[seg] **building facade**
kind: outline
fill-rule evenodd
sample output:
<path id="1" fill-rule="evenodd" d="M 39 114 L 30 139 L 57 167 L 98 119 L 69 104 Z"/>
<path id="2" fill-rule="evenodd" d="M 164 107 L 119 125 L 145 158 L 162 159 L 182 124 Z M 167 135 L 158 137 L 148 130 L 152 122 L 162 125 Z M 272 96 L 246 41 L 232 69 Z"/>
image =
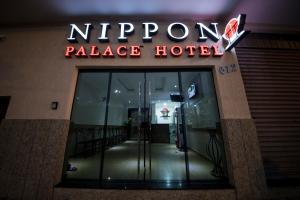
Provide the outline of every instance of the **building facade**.
<path id="1" fill-rule="evenodd" d="M 142 41 L 146 31 L 139 19 L 125 19 L 134 25 L 134 30 L 126 42 L 120 41 L 120 23 L 122 19 L 109 20 L 108 41 L 99 41 L 100 28 L 95 21 L 88 43 L 77 30 L 77 43 L 70 43 L 72 27 L 68 25 L 6 28 L 0 30 L 5 37 L 0 40 L 0 88 L 2 121 L 0 130 L 1 142 L 0 197 L 4 199 L 189 199 L 298 199 L 300 194 L 299 186 L 295 184 L 299 177 L 299 113 L 299 41 L 293 37 L 250 33 L 235 49 L 225 52 L 226 42 L 221 39 L 214 42 L 207 31 L 202 33 L 208 37 L 205 41 L 197 41 L 202 32 L 195 28 L 196 21 L 181 21 L 190 30 L 184 41 L 172 41 L 166 32 L 173 21 L 160 19 L 156 22 L 159 28 L 151 42 Z M 187 32 L 174 28 L 174 37 L 179 38 Z M 281 100 L 279 109 L 276 101 L 271 109 L 266 107 L 272 103 L 268 98 Z M 83 34 L 86 27 L 83 23 L 76 23 Z M 226 25 L 221 24 L 218 28 L 220 37 Z M 292 184 L 275 184 L 284 180 Z M 208 26 L 212 22 L 202 22 Z"/>

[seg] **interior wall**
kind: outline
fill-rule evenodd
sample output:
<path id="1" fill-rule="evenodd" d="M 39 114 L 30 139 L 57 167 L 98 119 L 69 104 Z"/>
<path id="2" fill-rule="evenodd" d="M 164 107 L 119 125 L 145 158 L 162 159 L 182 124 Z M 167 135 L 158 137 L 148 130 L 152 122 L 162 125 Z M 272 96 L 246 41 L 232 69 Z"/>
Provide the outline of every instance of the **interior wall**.
<path id="1" fill-rule="evenodd" d="M 104 125 L 105 116 L 106 104 L 104 103 L 96 105 L 77 105 L 76 108 L 76 112 L 74 112 L 73 117 L 73 122 L 76 124 L 87 124 L 100 125 Z"/>
<path id="2" fill-rule="evenodd" d="M 209 142 L 210 137 L 207 131 L 196 131 L 192 129 L 190 129 L 189 131 L 188 129 L 187 140 L 187 146 L 188 148 L 210 160 L 211 159 L 207 153 L 206 147 Z"/>
<path id="3" fill-rule="evenodd" d="M 188 148 L 197 153 L 203 156 L 208 159 L 211 159 L 207 152 L 207 146 L 209 143 L 210 138 L 208 128 L 215 129 L 216 131 L 217 125 L 220 121 L 220 116 L 218 110 L 218 105 L 217 103 L 213 78 L 213 74 L 207 70 L 206 72 L 185 74 L 186 73 L 182 73 L 182 85 L 184 92 L 186 101 L 185 104 L 185 110 L 187 129 L 186 131 Z M 188 98 L 186 90 L 194 83 L 196 94 L 192 98 Z"/>
<path id="4" fill-rule="evenodd" d="M 76 108 L 76 113 L 74 113 L 72 120 L 75 124 L 96 125 L 104 125 L 105 119 L 106 103 L 101 103 L 103 104 L 93 105 L 77 105 Z M 121 104 L 111 104 L 109 105 L 108 116 L 108 120 L 107 124 L 109 125 L 113 125 L 118 126 L 124 125 L 124 122 L 127 121 L 128 108 Z"/>

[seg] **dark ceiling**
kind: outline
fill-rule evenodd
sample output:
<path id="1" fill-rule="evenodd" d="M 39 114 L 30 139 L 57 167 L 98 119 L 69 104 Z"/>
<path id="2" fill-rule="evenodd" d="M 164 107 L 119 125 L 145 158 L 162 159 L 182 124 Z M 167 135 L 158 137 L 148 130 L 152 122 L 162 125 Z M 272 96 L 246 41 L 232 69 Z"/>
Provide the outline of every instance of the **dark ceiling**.
<path id="1" fill-rule="evenodd" d="M 227 21 L 228 19 L 241 13 L 247 14 L 247 24 L 256 24 L 267 27 L 273 26 L 288 27 L 294 30 L 298 30 L 300 26 L 300 1 L 298 0 L 183 0 L 119 0 L 50 0 L 46 1 L 36 0 L 27 0 L 25 1 L 2 1 L 0 9 L 0 24 L 2 27 L 7 26 L 52 24 L 63 23 L 74 21 L 86 21 L 107 18 L 114 16 L 143 16 L 151 18 L 155 16 L 163 16 L 171 18 L 176 17 L 198 19 L 215 19 Z"/>

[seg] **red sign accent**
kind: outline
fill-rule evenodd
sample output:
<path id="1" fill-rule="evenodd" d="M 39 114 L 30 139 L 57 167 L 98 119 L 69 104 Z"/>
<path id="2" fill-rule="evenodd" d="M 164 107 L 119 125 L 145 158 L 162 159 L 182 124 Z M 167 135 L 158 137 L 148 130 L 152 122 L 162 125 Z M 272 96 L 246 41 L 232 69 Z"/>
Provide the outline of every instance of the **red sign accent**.
<path id="1" fill-rule="evenodd" d="M 117 55 L 120 57 L 124 57 L 122 58 L 127 57 L 127 47 L 125 46 L 119 46 L 117 49 Z"/>
<path id="2" fill-rule="evenodd" d="M 91 50 L 90 55 L 92 57 L 100 57 L 100 52 L 98 51 L 98 47 L 96 46 L 91 46 Z"/>
<path id="3" fill-rule="evenodd" d="M 170 52 L 173 57 L 178 57 L 182 55 L 183 51 L 181 47 L 179 46 L 172 46 Z"/>
<path id="4" fill-rule="evenodd" d="M 73 46 L 67 46 L 65 50 L 65 57 L 72 58 L 73 55 L 79 58 L 88 58 L 86 57 L 99 58 L 101 57 L 106 58 L 113 58 L 117 56 L 121 58 L 125 58 L 129 55 L 132 58 L 139 58 L 142 54 L 141 50 L 141 46 L 137 45 L 128 46 L 124 45 L 118 46 L 115 50 L 109 45 L 104 48 L 102 52 L 98 49 L 98 46 L 92 45 L 88 47 L 81 46 L 77 49 Z M 197 50 L 199 57 L 206 57 L 210 56 L 219 57 L 225 53 L 220 50 L 218 45 L 207 46 L 209 45 L 201 45 L 197 46 L 191 45 L 183 46 L 175 45 L 168 48 L 166 45 L 158 45 L 154 47 L 154 56 L 157 58 L 166 58 L 169 54 L 174 57 L 180 57 L 185 53 L 189 57 L 194 57 Z"/>
<path id="5" fill-rule="evenodd" d="M 219 49 L 218 45 L 214 45 L 212 46 L 213 52 L 213 56 L 216 57 L 220 57 L 224 55 L 224 52 L 219 52 Z"/>
<path id="6" fill-rule="evenodd" d="M 201 45 L 199 46 L 200 54 L 198 55 L 206 57 L 211 55 L 209 49 L 210 48 L 206 45 Z"/>
<path id="7" fill-rule="evenodd" d="M 230 39 L 237 33 L 238 29 L 238 25 L 239 23 L 237 18 L 232 18 L 228 23 L 225 28 L 224 37 L 228 40 Z"/>
<path id="8" fill-rule="evenodd" d="M 167 46 L 155 46 L 155 57 L 167 57 Z"/>
<path id="9" fill-rule="evenodd" d="M 192 57 L 195 56 L 195 53 L 194 53 L 196 49 L 196 47 L 194 46 L 186 46 L 186 48 L 185 48 L 188 52 L 188 57 Z"/>
<path id="10" fill-rule="evenodd" d="M 81 46 L 75 55 L 77 57 L 87 57 L 86 51 L 84 47 L 82 46 Z"/>
<path id="11" fill-rule="evenodd" d="M 65 57 L 69 57 L 70 58 L 71 57 L 71 53 L 74 53 L 75 52 L 75 48 L 72 46 L 67 46 L 66 49 L 65 53 Z"/>
<path id="12" fill-rule="evenodd" d="M 140 46 L 131 46 L 131 51 L 130 56 L 133 57 L 140 57 L 141 55 L 141 53 Z"/>
<path id="13" fill-rule="evenodd" d="M 106 58 L 104 57 L 109 57 L 113 58 L 114 56 L 114 55 L 112 51 L 110 46 L 107 46 L 105 50 L 102 54 L 103 57 Z"/>

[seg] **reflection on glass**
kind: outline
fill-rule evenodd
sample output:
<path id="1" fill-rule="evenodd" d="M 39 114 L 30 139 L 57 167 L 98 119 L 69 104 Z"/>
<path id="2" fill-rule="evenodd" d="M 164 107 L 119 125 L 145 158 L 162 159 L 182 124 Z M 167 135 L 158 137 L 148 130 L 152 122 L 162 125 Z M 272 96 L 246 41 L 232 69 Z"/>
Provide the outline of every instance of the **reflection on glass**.
<path id="1" fill-rule="evenodd" d="M 107 134 L 107 140 L 104 156 L 103 179 L 112 182 L 118 180 L 138 180 L 143 178 L 143 151 L 144 153 L 143 145 L 143 141 L 141 125 L 146 109 L 143 108 L 144 104 L 142 101 L 144 100 L 144 73 L 112 73 L 109 107 L 108 111 Z"/>
<path id="2" fill-rule="evenodd" d="M 189 162 L 190 178 L 193 180 L 213 179 L 222 178 L 225 176 L 225 160 L 222 137 L 220 126 L 220 122 L 216 96 L 214 86 L 213 77 L 210 71 L 204 72 L 181 72 L 182 80 L 182 91 L 185 97 L 185 101 L 184 105 L 185 111 L 186 133 L 187 141 L 187 147 L 189 151 Z"/>
<path id="3" fill-rule="evenodd" d="M 149 136 L 149 150 L 148 159 L 151 164 L 148 175 L 149 179 L 154 180 L 173 181 L 186 180 L 185 155 L 182 148 L 183 138 L 182 132 L 180 127 L 182 126 L 179 113 L 180 111 L 180 102 L 171 101 L 170 95 L 179 93 L 178 73 L 176 72 L 171 73 L 147 73 L 147 82 L 149 86 L 147 92 L 149 97 L 147 99 L 146 104 L 149 105 L 151 117 Z"/>
<path id="4" fill-rule="evenodd" d="M 64 179 L 78 179 L 101 180 L 103 184 L 132 182 L 133 181 L 144 181 L 163 182 L 168 187 L 175 183 L 179 186 L 181 181 L 194 180 L 217 180 L 226 176 L 226 167 L 219 115 L 212 74 L 210 71 L 195 71 L 191 72 L 134 72 L 128 73 L 84 72 L 79 74 L 73 106 L 69 136 L 66 151 L 64 167 Z M 109 84 L 109 74 L 111 79 Z"/>
<path id="5" fill-rule="evenodd" d="M 105 119 L 105 112 L 108 83 L 108 73 L 80 73 L 78 79 L 77 87 L 74 99 L 71 121 L 70 131 L 69 133 L 64 165 L 64 178 L 69 179 L 99 179 L 99 175 L 101 151 L 103 136 L 103 131 Z"/>

